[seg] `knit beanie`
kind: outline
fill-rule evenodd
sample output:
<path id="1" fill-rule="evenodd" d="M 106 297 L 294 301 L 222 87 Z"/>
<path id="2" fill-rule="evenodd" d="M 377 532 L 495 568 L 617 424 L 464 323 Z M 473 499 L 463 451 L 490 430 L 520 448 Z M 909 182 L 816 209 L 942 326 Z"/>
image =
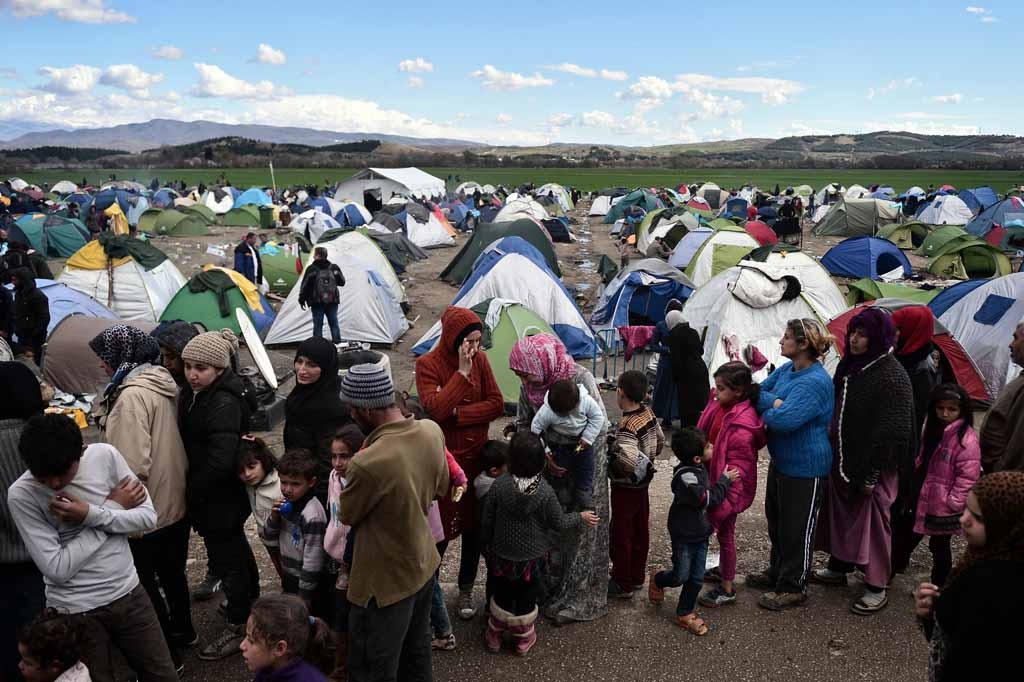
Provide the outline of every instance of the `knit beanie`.
<path id="1" fill-rule="evenodd" d="M 219 331 L 199 334 L 187 343 L 181 354 L 183 360 L 201 363 L 219 369 L 227 368 L 230 364 L 231 356 L 239 347 L 237 338 L 230 329 L 225 328 Z"/>
<path id="2" fill-rule="evenodd" d="M 354 407 L 371 409 L 387 407 L 395 403 L 393 383 L 391 377 L 385 368 L 377 364 L 358 364 L 350 368 L 343 378 L 341 390 L 343 401 Z"/>

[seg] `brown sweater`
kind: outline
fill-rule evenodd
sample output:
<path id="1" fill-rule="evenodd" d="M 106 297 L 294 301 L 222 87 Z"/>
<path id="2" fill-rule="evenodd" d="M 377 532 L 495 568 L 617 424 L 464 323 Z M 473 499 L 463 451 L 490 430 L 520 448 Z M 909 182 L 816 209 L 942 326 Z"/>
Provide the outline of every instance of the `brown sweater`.
<path id="1" fill-rule="evenodd" d="M 982 466 L 985 473 L 1008 470 L 1024 471 L 1024 372 L 1019 377 L 1006 385 L 988 414 L 980 433 L 980 439 Z"/>
<path id="2" fill-rule="evenodd" d="M 449 484 L 449 475 L 444 450 L 444 437 L 437 424 L 428 420 L 415 421 L 410 418 L 378 426 L 366 439 L 364 448 L 349 466 L 347 484 L 340 497 L 340 520 L 357 530 L 348 591 L 349 602 L 365 608 L 372 598 L 378 607 L 386 607 L 414 594 L 430 580 L 440 561 L 428 522 L 428 510 L 433 499 L 446 495 Z"/>

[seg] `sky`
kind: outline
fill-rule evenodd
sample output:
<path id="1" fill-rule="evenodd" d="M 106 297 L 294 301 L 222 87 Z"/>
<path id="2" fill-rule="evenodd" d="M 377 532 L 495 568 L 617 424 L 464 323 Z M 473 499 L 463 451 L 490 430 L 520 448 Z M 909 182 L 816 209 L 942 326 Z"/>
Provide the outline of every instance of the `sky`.
<path id="1" fill-rule="evenodd" d="M 652 0 L 639 6 L 608 0 L 483 4 L 437 1 L 335 2 L 137 2 L 126 0 L 0 0 L 5 45 L 0 52 L 0 138 L 31 130 L 109 126 L 158 118 L 297 126 L 344 132 L 366 132 L 532 146 L 558 142 L 640 145 L 678 144 L 713 140 L 898 130 L 940 134 L 1024 134 L 1024 91 L 1015 87 L 1019 54 L 1015 25 L 1024 20 L 1024 3 L 1001 0 L 980 6 L 950 1 L 830 3 L 777 0 L 769 5 L 730 0 L 693 4 Z"/>

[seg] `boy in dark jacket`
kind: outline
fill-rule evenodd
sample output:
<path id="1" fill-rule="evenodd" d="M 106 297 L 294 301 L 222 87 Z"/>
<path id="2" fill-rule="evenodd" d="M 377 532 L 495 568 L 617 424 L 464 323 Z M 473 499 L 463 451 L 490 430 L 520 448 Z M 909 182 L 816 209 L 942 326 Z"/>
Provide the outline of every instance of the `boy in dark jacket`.
<path id="1" fill-rule="evenodd" d="M 46 340 L 48 327 L 50 320 L 49 302 L 47 296 L 36 287 L 35 277 L 31 269 L 17 268 L 11 272 L 11 280 L 15 290 L 14 313 L 15 311 L 14 330 L 22 350 L 30 351 L 37 366 L 41 363 L 43 346 Z"/>
<path id="2" fill-rule="evenodd" d="M 707 519 L 707 508 L 718 506 L 725 499 L 730 485 L 740 477 L 740 471 L 728 467 L 714 486 L 709 486 L 709 477 L 705 465 L 712 457 L 712 448 L 704 433 L 695 428 L 685 428 L 673 434 L 671 446 L 680 463 L 674 468 L 671 486 L 674 498 L 669 512 L 668 527 L 671 540 L 673 566 L 671 570 L 651 572 L 648 591 L 649 600 L 655 605 L 664 602 L 664 588 L 683 586 L 676 611 L 676 624 L 695 635 L 702 636 L 708 632 L 708 627 L 694 611 L 703 580 L 708 542 L 712 529 Z"/>

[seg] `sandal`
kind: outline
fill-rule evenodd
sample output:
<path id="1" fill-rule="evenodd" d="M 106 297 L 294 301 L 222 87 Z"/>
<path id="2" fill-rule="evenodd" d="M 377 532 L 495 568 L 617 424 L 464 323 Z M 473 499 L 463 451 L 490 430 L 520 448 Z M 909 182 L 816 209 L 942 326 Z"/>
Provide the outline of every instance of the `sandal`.
<path id="1" fill-rule="evenodd" d="M 850 609 L 852 613 L 865 616 L 874 614 L 880 611 L 886 607 L 888 603 L 887 595 L 883 595 L 880 601 L 872 603 L 865 601 L 864 597 L 859 598 L 851 605 Z"/>
<path id="2" fill-rule="evenodd" d="M 676 616 L 676 625 L 696 636 L 703 636 L 707 634 L 709 629 L 705 622 L 694 613 L 683 616 Z"/>

